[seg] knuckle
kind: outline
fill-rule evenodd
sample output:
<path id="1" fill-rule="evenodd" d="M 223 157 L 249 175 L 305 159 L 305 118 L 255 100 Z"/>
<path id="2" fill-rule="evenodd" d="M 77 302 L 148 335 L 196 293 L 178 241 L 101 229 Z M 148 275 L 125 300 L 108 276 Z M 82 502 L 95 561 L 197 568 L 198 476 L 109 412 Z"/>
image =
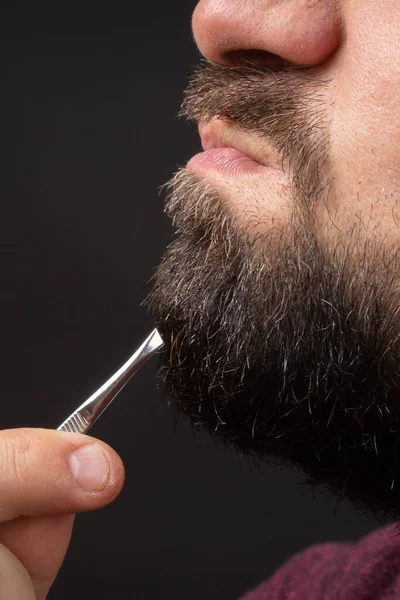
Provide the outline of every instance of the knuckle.
<path id="1" fill-rule="evenodd" d="M 24 487 L 31 474 L 30 462 L 30 458 L 32 443 L 30 436 L 24 433 L 19 433 L 17 436 L 12 434 L 3 439 L 1 451 L 1 465 L 3 473 L 11 480 L 13 486 L 20 490 Z"/>

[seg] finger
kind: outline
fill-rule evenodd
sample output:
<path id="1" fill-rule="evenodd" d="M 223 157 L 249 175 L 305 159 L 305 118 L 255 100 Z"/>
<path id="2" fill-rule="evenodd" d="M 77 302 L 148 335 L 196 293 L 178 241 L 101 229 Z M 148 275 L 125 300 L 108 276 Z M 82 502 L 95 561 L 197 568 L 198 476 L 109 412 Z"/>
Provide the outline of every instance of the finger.
<path id="1" fill-rule="evenodd" d="M 54 430 L 21 428 L 0 431 L 0 523 L 12 520 L 22 516 L 38 516 L 56 514 L 69 514 L 97 509 L 111 502 L 121 490 L 124 480 L 124 467 L 118 455 L 105 443 L 85 435 Z"/>
<path id="2" fill-rule="evenodd" d="M 31 580 L 26 570 L 20 561 L 4 546 L 0 544 L 0 598 L 10 600 L 37 600 Z"/>
<path id="3" fill-rule="evenodd" d="M 8 548 L 24 566 L 32 582 L 38 600 L 45 599 L 57 575 L 65 556 L 70 541 L 74 520 L 74 515 L 55 515 L 46 517 L 22 517 L 0 526 L 0 543 Z M 4 597 L 0 593 L 0 598 Z"/>

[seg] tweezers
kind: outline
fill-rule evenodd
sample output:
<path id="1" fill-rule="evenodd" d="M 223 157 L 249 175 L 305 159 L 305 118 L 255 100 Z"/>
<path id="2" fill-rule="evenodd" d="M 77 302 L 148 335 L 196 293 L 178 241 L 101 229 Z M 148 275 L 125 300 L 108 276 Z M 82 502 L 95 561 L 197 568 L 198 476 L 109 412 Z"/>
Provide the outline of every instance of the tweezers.
<path id="1" fill-rule="evenodd" d="M 86 433 L 98 418 L 110 404 L 131 378 L 164 343 L 156 328 L 152 332 L 131 357 L 94 393 L 69 416 L 57 429 L 69 432 Z"/>

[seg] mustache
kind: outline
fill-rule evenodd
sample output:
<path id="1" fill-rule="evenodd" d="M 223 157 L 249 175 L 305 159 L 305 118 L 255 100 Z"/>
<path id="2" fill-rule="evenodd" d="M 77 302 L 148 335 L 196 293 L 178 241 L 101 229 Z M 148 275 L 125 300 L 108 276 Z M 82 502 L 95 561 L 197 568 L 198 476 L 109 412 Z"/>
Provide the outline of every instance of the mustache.
<path id="1" fill-rule="evenodd" d="M 180 118 L 196 122 L 218 118 L 232 123 L 238 128 L 258 138 L 263 138 L 274 146 L 292 175 L 297 190 L 308 196 L 315 194 L 322 188 L 322 169 L 327 160 L 327 152 L 328 140 L 325 115 L 326 95 L 324 91 L 330 80 L 318 78 L 314 75 L 296 66 L 285 65 L 275 70 L 261 64 L 247 60 L 234 67 L 215 65 L 203 60 L 189 79 L 179 114 Z"/>

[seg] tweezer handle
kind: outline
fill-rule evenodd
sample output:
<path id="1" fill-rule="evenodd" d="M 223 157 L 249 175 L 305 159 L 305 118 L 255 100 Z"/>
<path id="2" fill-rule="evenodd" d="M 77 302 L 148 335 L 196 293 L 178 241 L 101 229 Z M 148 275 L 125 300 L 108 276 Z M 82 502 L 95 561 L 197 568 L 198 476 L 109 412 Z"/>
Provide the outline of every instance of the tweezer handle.
<path id="1" fill-rule="evenodd" d="M 132 356 L 122 366 L 115 374 L 111 377 L 93 394 L 68 417 L 57 429 L 71 432 L 86 433 L 98 418 L 131 378 L 164 343 L 156 328 Z"/>

